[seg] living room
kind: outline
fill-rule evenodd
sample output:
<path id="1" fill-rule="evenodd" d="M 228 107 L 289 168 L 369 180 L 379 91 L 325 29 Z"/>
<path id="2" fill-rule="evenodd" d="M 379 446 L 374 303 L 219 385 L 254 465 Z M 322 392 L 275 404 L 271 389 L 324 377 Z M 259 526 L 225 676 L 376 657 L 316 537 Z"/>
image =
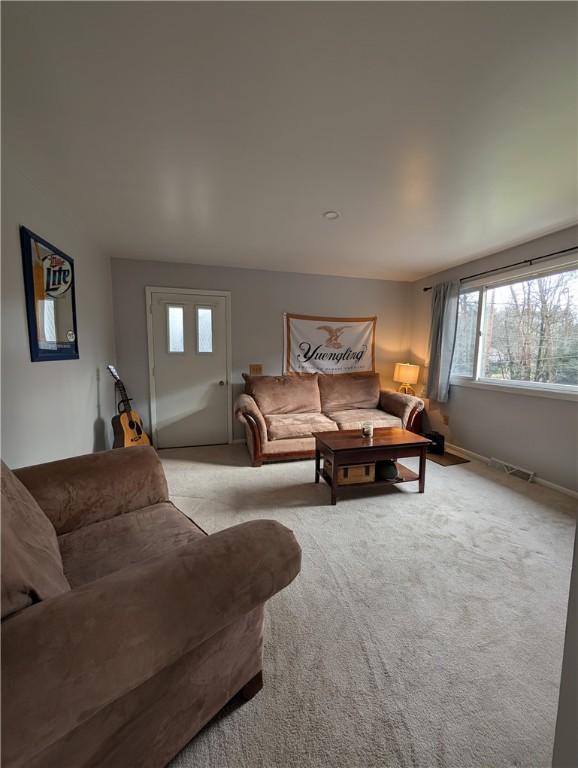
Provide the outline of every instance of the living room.
<path id="1" fill-rule="evenodd" d="M 3 2 L 2 7 L 2 461 L 2 516 L 3 764 L 7 766 L 433 766 L 578 766 L 578 599 L 575 526 L 578 491 L 578 355 L 577 6 L 560 2 L 289 2 Z"/>

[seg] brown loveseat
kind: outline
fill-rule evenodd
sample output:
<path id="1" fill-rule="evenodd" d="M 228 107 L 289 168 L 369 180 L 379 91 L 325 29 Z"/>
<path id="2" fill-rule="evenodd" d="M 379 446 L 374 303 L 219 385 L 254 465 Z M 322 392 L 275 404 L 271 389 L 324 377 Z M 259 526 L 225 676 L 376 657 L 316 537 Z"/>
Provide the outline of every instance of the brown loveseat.
<path id="1" fill-rule="evenodd" d="M 171 504 L 161 463 L 152 447 L 115 450 L 12 471 L 2 465 L 2 766 L 39 768 L 162 768 L 239 690 L 247 699 L 259 690 L 261 682 L 264 602 L 294 579 L 300 568 L 300 549 L 292 533 L 277 522 L 262 520 L 245 523 L 209 536 Z"/>
<path id="2" fill-rule="evenodd" d="M 367 374 L 255 376 L 245 376 L 245 394 L 240 395 L 235 406 L 236 417 L 245 427 L 247 446 L 254 466 L 261 466 L 263 462 L 314 457 L 313 432 L 360 428 L 360 423 L 370 421 L 376 427 L 402 427 L 419 433 L 424 402 L 419 398 L 388 390 L 380 390 L 379 373 Z"/>

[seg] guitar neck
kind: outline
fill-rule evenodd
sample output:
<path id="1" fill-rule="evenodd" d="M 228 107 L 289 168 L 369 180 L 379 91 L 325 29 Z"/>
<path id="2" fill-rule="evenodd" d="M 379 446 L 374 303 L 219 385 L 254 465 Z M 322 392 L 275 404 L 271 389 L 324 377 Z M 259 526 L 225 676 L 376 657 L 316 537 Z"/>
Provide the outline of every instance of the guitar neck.
<path id="1" fill-rule="evenodd" d="M 122 381 L 117 381 L 117 386 L 119 391 L 121 403 L 125 412 L 129 413 L 131 409 L 130 400 L 128 397 L 126 390 Z"/>

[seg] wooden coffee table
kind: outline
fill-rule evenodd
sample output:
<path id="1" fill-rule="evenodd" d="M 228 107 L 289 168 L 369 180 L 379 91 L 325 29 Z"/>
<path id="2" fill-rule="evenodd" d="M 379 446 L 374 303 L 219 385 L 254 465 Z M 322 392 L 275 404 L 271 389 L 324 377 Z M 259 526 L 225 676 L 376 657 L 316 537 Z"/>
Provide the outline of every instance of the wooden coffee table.
<path id="1" fill-rule="evenodd" d="M 363 438 L 359 430 L 349 430 L 313 433 L 316 442 L 315 455 L 315 483 L 322 477 L 331 489 L 331 504 L 336 505 L 338 489 L 345 487 L 352 489 L 383 486 L 406 482 L 418 481 L 419 493 L 423 493 L 425 488 L 426 453 L 430 440 L 412 432 L 399 428 L 388 427 L 375 429 L 373 438 Z M 395 460 L 407 457 L 419 457 L 419 473 L 417 474 L 401 464 L 397 464 L 399 478 L 390 480 L 375 479 L 370 482 L 342 485 L 337 485 L 339 467 L 374 463 L 384 460 Z M 331 462 L 331 475 L 327 474 L 321 466 L 321 456 Z"/>

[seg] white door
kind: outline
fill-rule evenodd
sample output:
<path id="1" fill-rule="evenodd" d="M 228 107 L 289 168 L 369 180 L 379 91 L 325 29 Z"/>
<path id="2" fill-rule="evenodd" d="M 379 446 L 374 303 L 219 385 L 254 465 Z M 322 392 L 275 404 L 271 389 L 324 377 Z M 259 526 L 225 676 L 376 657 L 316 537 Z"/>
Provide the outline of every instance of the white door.
<path id="1" fill-rule="evenodd" d="M 149 349 L 151 373 L 151 412 L 154 443 L 159 448 L 164 448 L 227 443 L 229 439 L 230 413 L 228 305 L 229 297 L 225 295 L 187 291 L 161 291 L 157 289 L 147 289 L 149 308 Z"/>

